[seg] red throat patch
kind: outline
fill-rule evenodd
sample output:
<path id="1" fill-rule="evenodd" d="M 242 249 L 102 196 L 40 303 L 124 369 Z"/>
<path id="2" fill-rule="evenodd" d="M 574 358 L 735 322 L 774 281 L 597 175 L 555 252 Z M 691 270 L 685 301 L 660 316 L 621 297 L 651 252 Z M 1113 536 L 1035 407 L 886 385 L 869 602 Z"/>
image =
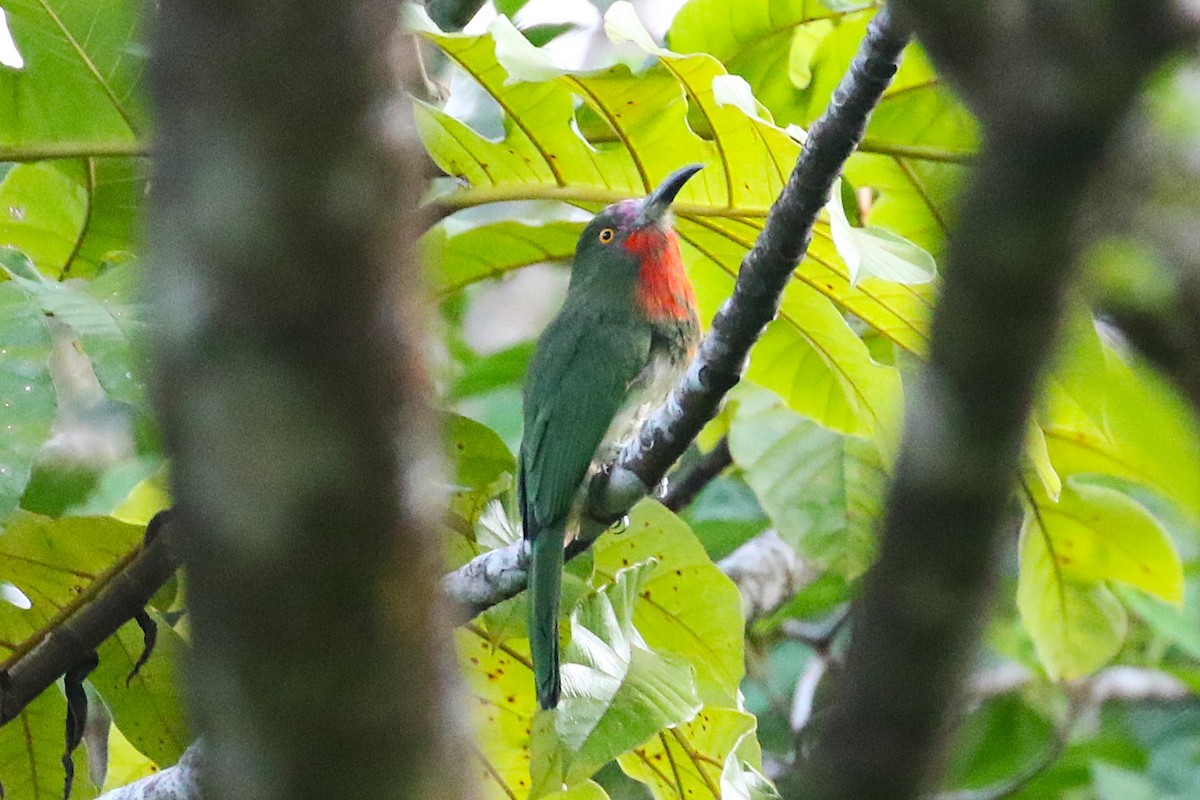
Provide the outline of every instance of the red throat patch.
<path id="1" fill-rule="evenodd" d="M 631 232 L 623 246 L 630 252 L 637 256 L 641 265 L 636 300 L 643 313 L 651 320 L 683 320 L 694 313 L 695 295 L 683 265 L 677 238 L 673 231 L 663 231 L 653 227 L 648 227 Z"/>

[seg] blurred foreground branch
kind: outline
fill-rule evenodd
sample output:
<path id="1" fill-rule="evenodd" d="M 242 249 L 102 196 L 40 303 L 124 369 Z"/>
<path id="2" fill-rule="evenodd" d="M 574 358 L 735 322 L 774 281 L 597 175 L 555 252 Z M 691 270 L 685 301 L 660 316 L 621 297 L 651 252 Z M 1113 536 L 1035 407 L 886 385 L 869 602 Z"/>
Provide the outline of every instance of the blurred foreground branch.
<path id="1" fill-rule="evenodd" d="M 158 15 L 150 75 L 158 139 L 150 211 L 150 297 L 155 326 L 156 402 L 171 462 L 172 490 L 188 574 L 191 639 L 188 689 L 194 726 L 207 743 L 201 785 L 206 796 L 252 800 L 401 797 L 422 800 L 469 799 L 456 680 L 436 577 L 441 554 L 436 524 L 437 439 L 428 416 L 424 303 L 415 243 L 423 226 L 416 207 L 425 183 L 422 153 L 401 84 L 418 80 L 413 41 L 400 32 L 396 5 L 386 0 L 220 4 L 199 0 L 169 0 Z"/>
<path id="2" fill-rule="evenodd" d="M 883 797 L 905 800 L 918 798 L 936 783 L 952 706 L 986 614 L 997 553 L 1039 374 L 1052 348 L 1077 254 L 1069 232 L 1080 200 L 1108 142 L 1148 75 L 1179 44 L 1172 6 L 1166 2 L 1056 0 L 1013 14 L 995 0 L 908 0 L 895 6 L 908 18 L 942 72 L 954 80 L 983 124 L 984 144 L 952 236 L 943 289 L 933 318 L 930 357 L 908 399 L 904 439 L 888 501 L 879 559 L 864 581 L 845 667 L 814 745 L 780 784 L 785 796 L 826 800 Z"/>

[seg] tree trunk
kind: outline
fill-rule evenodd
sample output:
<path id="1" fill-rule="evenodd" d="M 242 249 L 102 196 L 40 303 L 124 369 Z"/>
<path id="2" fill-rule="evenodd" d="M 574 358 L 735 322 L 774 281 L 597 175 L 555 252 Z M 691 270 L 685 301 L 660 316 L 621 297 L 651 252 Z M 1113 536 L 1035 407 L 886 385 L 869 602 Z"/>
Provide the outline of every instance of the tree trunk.
<path id="1" fill-rule="evenodd" d="M 204 790 L 209 798 L 404 798 L 414 800 L 469 797 L 454 736 L 460 729 L 452 662 L 437 584 L 440 561 L 429 483 L 439 466 L 427 412 L 419 270 L 413 246 L 421 228 L 415 207 L 424 182 L 408 101 L 399 89 L 416 71 L 412 40 L 398 32 L 398 7 L 387 0 L 353 0 L 343 3 L 164 0 L 160 7 L 151 80 L 158 126 L 149 255 L 158 405 L 169 452 L 188 575 L 193 648 L 188 687 L 195 728 L 206 740 Z"/>

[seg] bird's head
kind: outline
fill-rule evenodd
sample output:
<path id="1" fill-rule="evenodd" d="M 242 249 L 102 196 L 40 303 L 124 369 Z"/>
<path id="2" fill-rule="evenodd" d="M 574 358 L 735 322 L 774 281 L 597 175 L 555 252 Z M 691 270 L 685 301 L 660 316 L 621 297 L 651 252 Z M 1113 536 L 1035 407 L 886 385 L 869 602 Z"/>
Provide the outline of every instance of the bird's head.
<path id="1" fill-rule="evenodd" d="M 694 294 L 685 272 L 673 223 L 671 204 L 684 185 L 703 165 L 694 164 L 676 170 L 645 198 L 624 200 L 608 206 L 596 215 L 585 229 L 579 240 L 571 282 L 571 291 L 601 292 L 615 299 L 624 297 L 632 289 L 635 303 L 645 315 L 651 318 L 678 318 L 694 313 Z"/>

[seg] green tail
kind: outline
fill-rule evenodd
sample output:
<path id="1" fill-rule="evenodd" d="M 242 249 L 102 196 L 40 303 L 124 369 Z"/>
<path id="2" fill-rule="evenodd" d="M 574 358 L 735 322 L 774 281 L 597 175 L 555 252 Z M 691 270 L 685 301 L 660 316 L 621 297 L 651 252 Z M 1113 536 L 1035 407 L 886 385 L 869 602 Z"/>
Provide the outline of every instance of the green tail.
<path id="1" fill-rule="evenodd" d="M 530 644 L 538 703 L 542 709 L 553 709 L 558 703 L 560 692 L 558 619 L 564 558 L 564 531 L 560 528 L 541 529 L 533 540 L 528 581 L 530 606 L 529 623 Z"/>

